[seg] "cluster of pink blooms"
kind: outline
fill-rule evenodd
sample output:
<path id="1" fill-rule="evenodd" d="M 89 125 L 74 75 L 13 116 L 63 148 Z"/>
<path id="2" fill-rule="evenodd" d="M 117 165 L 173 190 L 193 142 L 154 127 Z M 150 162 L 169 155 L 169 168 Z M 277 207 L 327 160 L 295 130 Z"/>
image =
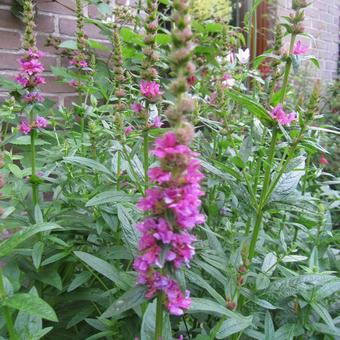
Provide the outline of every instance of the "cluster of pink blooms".
<path id="1" fill-rule="evenodd" d="M 85 56 L 81 53 L 78 52 L 74 54 L 69 63 L 70 63 L 71 66 L 79 67 L 77 68 L 83 69 L 88 67 L 88 63 L 85 59 Z"/>
<path id="2" fill-rule="evenodd" d="M 277 121 L 282 125 L 290 126 L 291 122 L 297 120 L 297 116 L 296 112 L 292 112 L 288 114 L 287 115 L 283 109 L 283 105 L 282 104 L 278 104 L 271 112 L 271 117 Z"/>
<path id="3" fill-rule="evenodd" d="M 140 83 L 140 88 L 141 94 L 149 100 L 152 101 L 157 101 L 161 95 L 160 86 L 156 81 L 148 81 L 142 80 Z"/>
<path id="4" fill-rule="evenodd" d="M 302 43 L 299 39 L 295 45 L 293 50 L 293 54 L 296 55 L 304 55 L 308 50 L 309 49 L 308 46 L 302 44 Z"/>
<path id="5" fill-rule="evenodd" d="M 20 132 L 26 135 L 29 134 L 33 127 L 34 128 L 46 128 L 48 125 L 48 120 L 43 117 L 39 116 L 37 116 L 37 117 L 33 123 L 31 124 L 26 120 L 21 121 L 19 128 Z"/>
<path id="6" fill-rule="evenodd" d="M 28 90 L 30 92 L 23 98 L 30 103 L 43 101 L 43 97 L 36 91 L 32 91 L 37 85 L 45 84 L 45 78 L 40 75 L 44 70 L 44 66 L 42 64 L 40 60 L 45 54 L 41 51 L 33 49 L 29 49 L 21 59 L 19 59 L 20 68 L 21 72 L 16 78 L 16 82 Z"/>
<path id="7" fill-rule="evenodd" d="M 193 244 L 195 237 L 189 233 L 196 225 L 204 222 L 204 216 L 199 212 L 201 203 L 200 198 L 203 194 L 200 185 L 203 175 L 200 171 L 200 163 L 197 158 L 197 154 L 192 151 L 188 145 L 192 137 L 192 130 L 180 133 L 168 132 L 156 140 L 153 154 L 160 160 L 160 166 L 154 167 L 149 170 L 148 174 L 154 186 L 146 190 L 146 195 L 138 202 L 138 208 L 151 214 L 136 226 L 141 233 L 139 244 L 140 256 L 135 259 L 134 267 L 138 274 L 138 283 L 147 285 L 148 291 L 145 297 L 150 298 L 161 292 L 165 297 L 165 304 L 170 313 L 174 315 L 182 315 L 190 306 L 191 301 L 189 295 L 189 291 L 182 292 L 178 283 L 161 269 L 167 266 L 177 271 L 183 264 L 189 267 L 189 262 L 195 254 Z"/>

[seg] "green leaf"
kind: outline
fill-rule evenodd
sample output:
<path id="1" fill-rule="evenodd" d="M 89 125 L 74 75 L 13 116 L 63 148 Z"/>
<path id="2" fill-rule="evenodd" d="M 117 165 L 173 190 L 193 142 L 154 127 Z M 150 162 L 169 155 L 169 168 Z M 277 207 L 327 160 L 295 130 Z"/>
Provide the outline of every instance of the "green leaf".
<path id="1" fill-rule="evenodd" d="M 61 252 L 53 255 L 46 259 L 42 262 L 42 266 L 43 266 L 59 261 L 59 260 L 64 258 L 68 256 L 69 254 L 69 252 L 68 252 L 64 251 L 66 252 Z"/>
<path id="2" fill-rule="evenodd" d="M 262 273 L 259 273 L 256 277 L 256 289 L 259 290 L 263 290 L 269 287 L 270 283 L 270 280 L 268 276 Z"/>
<path id="3" fill-rule="evenodd" d="M 67 292 L 70 292 L 74 290 L 83 284 L 87 282 L 90 278 L 92 276 L 90 272 L 85 271 L 79 274 L 76 274 L 74 279 L 70 284 L 67 290 Z"/>
<path id="4" fill-rule="evenodd" d="M 334 337 L 339 338 L 340 336 L 340 328 L 336 327 L 329 327 L 328 325 L 321 323 L 312 323 L 310 326 L 312 329 L 321 334 L 327 334 Z"/>
<path id="5" fill-rule="evenodd" d="M 123 27 L 120 31 L 120 35 L 123 41 L 127 43 L 134 44 L 136 44 L 140 46 L 144 46 L 145 45 L 143 41 L 143 39 L 141 35 L 136 33 L 131 29 L 127 27 Z"/>
<path id="6" fill-rule="evenodd" d="M 33 263 L 36 269 L 38 269 L 40 266 L 42 256 L 44 248 L 44 243 L 40 241 L 38 241 L 38 242 L 34 244 L 32 251 L 32 257 Z"/>
<path id="7" fill-rule="evenodd" d="M 112 7 L 105 3 L 102 2 L 96 5 L 96 6 L 99 11 L 105 16 L 113 14 L 112 13 Z"/>
<path id="8" fill-rule="evenodd" d="M 263 340 L 275 340 L 274 334 L 275 336 L 275 330 L 274 326 L 270 312 L 267 311 L 265 317 L 265 339 Z"/>
<path id="9" fill-rule="evenodd" d="M 109 48 L 103 44 L 97 41 L 98 40 L 88 39 L 87 42 L 89 47 L 95 49 L 102 51 L 109 52 L 110 52 L 110 48 Z"/>
<path id="10" fill-rule="evenodd" d="M 149 304 L 143 316 L 142 324 L 141 329 L 141 340 L 154 340 L 155 336 L 155 330 L 156 308 L 156 300 L 154 300 L 153 303 Z M 173 338 L 171 332 L 171 326 L 169 318 L 169 314 L 165 311 L 163 311 L 163 334 L 162 339 L 167 340 L 172 340 Z"/>
<path id="11" fill-rule="evenodd" d="M 21 169 L 15 164 L 8 164 L 9 171 L 10 170 L 13 174 L 14 176 L 20 179 L 24 178 L 23 177 L 23 173 Z"/>
<path id="12" fill-rule="evenodd" d="M 205 31 L 209 33 L 218 33 L 223 31 L 224 26 L 222 24 L 218 23 L 207 23 L 205 27 Z"/>
<path id="13" fill-rule="evenodd" d="M 0 87 L 3 89 L 10 91 L 17 91 L 21 89 L 21 86 L 14 81 L 12 81 L 6 78 L 5 76 L 1 75 L 0 76 Z"/>
<path id="14" fill-rule="evenodd" d="M 261 271 L 265 274 L 269 276 L 271 276 L 275 270 L 277 263 L 277 257 L 275 253 L 271 252 L 265 256 L 261 269 Z"/>
<path id="15" fill-rule="evenodd" d="M 63 160 L 68 163 L 70 163 L 84 167 L 88 167 L 94 171 L 99 171 L 111 177 L 113 176 L 111 171 L 108 170 L 105 166 L 98 162 L 87 158 L 75 156 L 70 156 L 72 157 L 64 157 Z"/>
<path id="16" fill-rule="evenodd" d="M 38 297 L 32 294 L 24 293 L 19 293 L 14 295 L 3 300 L 3 305 L 26 312 L 30 314 L 35 315 L 44 319 L 57 322 L 58 319 L 54 311 L 45 301 Z"/>
<path id="17" fill-rule="evenodd" d="M 227 320 L 223 322 L 219 330 L 216 335 L 216 339 L 223 339 L 231 335 L 242 331 L 249 327 L 252 323 L 252 316 L 248 316 L 241 319 L 234 319 L 232 318 Z"/>
<path id="18" fill-rule="evenodd" d="M 269 202 L 278 201 L 283 201 L 289 197 L 296 189 L 302 176 L 305 174 L 305 157 L 301 156 L 294 159 L 290 162 L 290 167 L 289 171 L 284 173 L 281 177 L 277 184 L 275 189 L 272 193 L 270 197 Z"/>
<path id="19" fill-rule="evenodd" d="M 74 40 L 67 40 L 63 42 L 59 45 L 59 48 L 71 49 L 72 50 L 77 50 L 77 42 Z"/>
<path id="20" fill-rule="evenodd" d="M 101 316 L 101 317 L 106 318 L 110 318 L 114 316 L 117 316 L 126 311 L 139 305 L 145 301 L 145 296 L 147 289 L 145 286 L 135 286 L 129 290 L 125 293 L 108 308 Z"/>
<path id="21" fill-rule="evenodd" d="M 192 303 L 190 308 L 187 313 L 204 313 L 212 315 L 225 316 L 236 319 L 244 319 L 244 317 L 226 308 L 222 305 L 213 301 L 207 299 L 201 298 L 192 298 Z"/>
<path id="22" fill-rule="evenodd" d="M 30 145 L 31 143 L 30 136 L 19 136 L 13 139 L 12 139 L 10 143 L 14 145 Z M 45 141 L 40 139 L 36 139 L 34 144 L 38 146 L 45 145 L 51 144 Z"/>
<path id="23" fill-rule="evenodd" d="M 211 275 L 214 279 L 218 281 L 224 286 L 226 283 L 226 279 L 220 272 L 220 271 L 205 262 L 195 259 L 195 264 L 200 268 L 201 268 Z"/>
<path id="24" fill-rule="evenodd" d="M 157 44 L 161 46 L 163 45 L 167 45 L 171 43 L 171 36 L 168 34 L 166 34 L 160 33 L 156 35 L 155 40 Z"/>
<path id="25" fill-rule="evenodd" d="M 16 318 L 15 323 L 15 329 L 17 333 L 21 335 L 21 338 L 31 338 L 40 332 L 41 332 L 42 328 L 42 321 L 41 317 L 28 313 L 24 311 L 19 311 Z M 35 287 L 32 287 L 29 293 L 37 297 L 39 296 Z"/>
<path id="26" fill-rule="evenodd" d="M 305 261 L 307 258 L 306 256 L 298 255 L 287 255 L 282 258 L 282 262 L 286 263 L 290 263 L 295 262 Z"/>
<path id="27" fill-rule="evenodd" d="M 120 288 L 124 290 L 128 289 L 129 287 L 127 283 L 123 280 L 119 271 L 111 264 L 103 260 L 88 253 L 80 251 L 75 251 L 74 254 L 87 264 L 89 266 L 96 271 L 112 281 L 113 282 Z"/>
<path id="28" fill-rule="evenodd" d="M 229 91 L 225 91 L 225 94 L 242 106 L 244 107 L 256 117 L 264 124 L 270 124 L 274 123 L 272 118 L 266 110 L 266 109 L 262 107 L 259 103 L 256 102 L 250 97 L 241 93 L 231 90 L 227 90 Z"/>
<path id="29" fill-rule="evenodd" d="M 9 255 L 18 245 L 34 235 L 41 232 L 44 232 L 56 229 L 62 229 L 59 225 L 51 223 L 44 223 L 42 224 L 37 224 L 26 228 L 19 231 L 14 234 L 8 239 L 0 243 L 0 258 Z"/>
<path id="30" fill-rule="evenodd" d="M 319 303 L 317 302 L 311 302 L 310 304 L 313 309 L 322 319 L 329 327 L 335 331 L 335 326 L 332 318 L 327 309 Z"/>
<path id="31" fill-rule="evenodd" d="M 44 220 L 42 212 L 40 207 L 37 203 L 34 208 L 34 216 L 35 222 L 40 224 L 44 222 Z"/>
<path id="32" fill-rule="evenodd" d="M 339 291 L 340 291 L 340 280 L 333 280 L 331 281 L 326 283 L 316 291 L 315 296 L 315 298 L 319 301 L 321 301 Z"/>
<path id="33" fill-rule="evenodd" d="M 274 335 L 275 340 L 292 340 L 301 335 L 305 332 L 304 331 L 301 325 L 300 325 L 288 323 L 280 327 L 275 333 L 275 337 Z"/>
<path id="34" fill-rule="evenodd" d="M 303 291 L 311 287 L 322 285 L 334 278 L 333 276 L 324 274 L 306 274 L 308 275 L 303 275 L 286 278 L 277 280 L 272 283 L 268 289 L 271 292 L 281 296 L 290 296 L 294 295 L 300 291 Z"/>
<path id="35" fill-rule="evenodd" d="M 118 217 L 118 218 L 121 223 L 123 235 L 123 238 L 124 242 L 130 251 L 132 255 L 136 256 L 138 252 L 137 250 L 137 246 L 139 238 L 139 234 L 138 231 L 135 226 L 135 222 L 131 216 L 128 209 L 119 204 L 117 205 Z"/>
<path id="36" fill-rule="evenodd" d="M 110 203 L 129 202 L 134 202 L 136 201 L 136 197 L 131 195 L 129 195 L 124 192 L 112 190 L 108 191 L 102 192 L 90 199 L 86 204 L 87 207 Z"/>
<path id="37" fill-rule="evenodd" d="M 185 275 L 189 280 L 189 281 L 198 286 L 204 289 L 219 303 L 223 305 L 224 303 L 225 305 L 225 300 L 214 288 L 210 286 L 210 284 L 199 275 L 191 271 L 186 271 Z"/>

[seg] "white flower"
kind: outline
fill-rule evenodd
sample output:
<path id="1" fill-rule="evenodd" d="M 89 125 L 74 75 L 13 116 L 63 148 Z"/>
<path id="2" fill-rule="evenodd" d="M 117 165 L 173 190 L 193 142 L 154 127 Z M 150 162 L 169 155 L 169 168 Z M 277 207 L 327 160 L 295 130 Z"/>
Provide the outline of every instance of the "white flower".
<path id="1" fill-rule="evenodd" d="M 239 49 L 237 54 L 236 55 L 238 59 L 241 64 L 245 64 L 248 63 L 250 56 L 250 52 L 248 48 L 244 50 L 240 49 Z"/>
<path id="2" fill-rule="evenodd" d="M 217 63 L 221 65 L 223 62 L 223 58 L 221 56 L 217 56 L 216 59 L 216 61 L 219 62 Z"/>

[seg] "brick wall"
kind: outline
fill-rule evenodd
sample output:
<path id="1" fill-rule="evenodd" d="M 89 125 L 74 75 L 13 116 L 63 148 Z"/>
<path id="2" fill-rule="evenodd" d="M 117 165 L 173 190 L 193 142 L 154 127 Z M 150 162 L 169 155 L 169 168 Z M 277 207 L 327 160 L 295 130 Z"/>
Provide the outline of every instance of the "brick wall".
<path id="1" fill-rule="evenodd" d="M 306 33 L 311 34 L 315 40 L 302 39 L 305 43 L 309 43 L 311 47 L 309 53 L 317 57 L 320 62 L 320 68 L 319 70 L 313 67 L 308 67 L 307 75 L 320 80 L 325 84 L 337 78 L 339 67 L 339 26 L 340 0 L 311 0 L 311 5 L 305 9 L 305 20 L 304 24 Z M 278 17 L 283 15 L 286 16 L 291 12 L 291 0 L 278 0 L 277 13 Z"/>
<path id="2" fill-rule="evenodd" d="M 75 3 L 74 0 L 59 0 L 56 2 L 45 0 L 36 0 L 37 15 L 36 20 L 37 42 L 38 48 L 46 52 L 46 56 L 43 60 L 46 70 L 45 74 L 47 83 L 41 87 L 45 96 L 61 104 L 69 105 L 75 98 L 74 89 L 63 83 L 57 81 L 50 71 L 51 66 L 61 66 L 62 60 L 53 47 L 45 47 L 46 40 L 49 35 L 59 37 L 63 40 L 75 39 L 76 20 L 74 16 Z M 23 35 L 23 24 L 19 19 L 12 15 L 10 10 L 14 0 L 0 0 L 0 75 L 5 75 L 13 79 L 18 71 L 18 59 L 22 55 L 21 42 Z M 98 29 L 93 25 L 85 25 L 85 32 L 89 37 L 102 42 L 107 42 L 103 38 Z M 98 12 L 94 6 L 84 7 L 84 14 L 91 17 L 98 17 Z M 116 0 L 116 4 L 123 5 L 132 5 L 133 0 L 128 1 L 124 0 Z M 6 96 L 4 92 L 0 93 L 0 98 Z"/>

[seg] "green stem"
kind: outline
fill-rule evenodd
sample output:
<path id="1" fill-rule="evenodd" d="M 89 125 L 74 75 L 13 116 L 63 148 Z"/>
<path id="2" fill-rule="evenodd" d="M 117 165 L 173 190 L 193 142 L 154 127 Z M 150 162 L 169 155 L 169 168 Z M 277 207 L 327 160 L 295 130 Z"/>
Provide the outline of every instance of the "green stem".
<path id="1" fill-rule="evenodd" d="M 30 134 L 31 144 L 31 169 L 32 167 L 31 175 L 33 180 L 32 181 L 32 197 L 34 208 L 38 203 L 39 199 L 38 194 L 38 185 L 36 182 L 36 150 L 35 143 L 36 135 L 36 131 L 33 127 Z"/>
<path id="2" fill-rule="evenodd" d="M 144 160 L 143 158 L 144 166 L 144 175 L 145 185 L 145 189 L 147 189 L 148 183 L 148 178 L 149 160 L 149 138 L 148 129 L 145 129 L 143 132 L 143 144 Z"/>
<path id="3" fill-rule="evenodd" d="M 271 169 L 275 154 L 275 149 L 278 135 L 278 131 L 277 127 L 274 127 L 270 146 L 268 159 L 266 167 L 264 181 L 260 199 L 257 210 L 255 223 L 254 227 L 251 241 L 249 249 L 249 254 L 248 258 L 250 262 L 251 262 L 255 255 L 255 251 L 256 245 L 258 238 L 263 217 L 263 210 L 266 204 L 267 192 L 269 186 L 270 180 L 270 175 Z"/>
<path id="4" fill-rule="evenodd" d="M 8 308 L 9 307 L 3 306 L 2 309 L 4 313 L 4 316 L 10 340 L 18 340 L 19 338 L 16 333 L 15 330 L 10 312 Z M 2 273 L 0 269 L 0 300 L 1 300 L 5 299 L 7 294 L 6 293 L 4 286 Z"/>
<path id="5" fill-rule="evenodd" d="M 156 314 L 155 327 L 155 340 L 160 340 L 162 339 L 163 331 L 163 309 L 162 300 L 162 296 L 160 293 L 157 298 Z"/>
<path id="6" fill-rule="evenodd" d="M 285 98 L 286 92 L 287 92 L 288 82 L 292 61 L 291 57 L 294 46 L 296 35 L 292 33 L 290 43 L 288 60 L 287 60 L 285 68 L 284 75 L 283 83 L 281 92 L 280 103 L 283 103 Z"/>
<path id="7" fill-rule="evenodd" d="M 84 141 L 84 135 L 85 123 L 85 119 L 83 113 L 82 114 L 80 118 L 80 126 L 81 142 L 81 156 L 83 157 L 85 156 Z"/>
<path id="8" fill-rule="evenodd" d="M 121 153 L 122 152 L 118 151 L 117 158 L 117 191 L 121 190 L 120 189 L 120 185 L 121 169 Z"/>

